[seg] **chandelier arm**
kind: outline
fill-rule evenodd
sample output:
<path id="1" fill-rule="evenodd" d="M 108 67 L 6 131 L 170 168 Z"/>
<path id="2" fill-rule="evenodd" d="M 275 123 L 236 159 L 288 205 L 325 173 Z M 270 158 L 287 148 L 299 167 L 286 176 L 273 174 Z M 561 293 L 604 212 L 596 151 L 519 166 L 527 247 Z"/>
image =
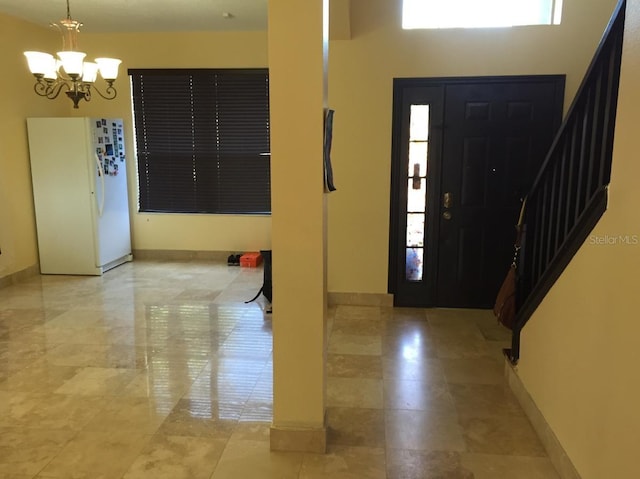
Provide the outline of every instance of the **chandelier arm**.
<path id="1" fill-rule="evenodd" d="M 100 96 L 104 99 L 110 100 L 115 98 L 117 95 L 117 91 L 113 86 L 113 81 L 108 81 L 107 79 L 107 86 L 105 90 L 105 93 L 102 93 L 95 85 L 89 86 L 88 85 L 87 91 L 89 91 L 91 87 Z"/>
<path id="2" fill-rule="evenodd" d="M 49 99 L 54 99 L 58 97 L 63 88 L 70 89 L 69 85 L 64 82 L 48 82 L 39 78 L 34 85 L 34 91 L 40 96 L 45 97 Z"/>

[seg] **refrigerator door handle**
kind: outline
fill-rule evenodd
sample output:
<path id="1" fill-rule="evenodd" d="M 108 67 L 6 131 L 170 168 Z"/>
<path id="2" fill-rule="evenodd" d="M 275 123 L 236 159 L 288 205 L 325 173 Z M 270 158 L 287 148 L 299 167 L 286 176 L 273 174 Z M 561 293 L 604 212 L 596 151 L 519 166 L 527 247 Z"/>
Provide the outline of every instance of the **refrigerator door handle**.
<path id="1" fill-rule="evenodd" d="M 94 154 L 99 171 L 99 175 L 101 179 L 101 196 L 100 201 L 98 204 L 97 202 L 99 217 L 102 217 L 103 215 L 105 200 L 105 186 L 104 171 L 102 163 L 98 155 Z"/>

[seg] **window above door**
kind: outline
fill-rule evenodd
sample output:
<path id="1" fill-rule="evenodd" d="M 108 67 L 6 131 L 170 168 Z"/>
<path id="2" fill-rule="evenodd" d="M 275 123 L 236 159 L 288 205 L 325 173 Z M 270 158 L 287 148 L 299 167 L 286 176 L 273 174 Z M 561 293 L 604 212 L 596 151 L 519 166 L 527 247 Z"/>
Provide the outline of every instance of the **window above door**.
<path id="1" fill-rule="evenodd" d="M 487 0 L 483 1 L 473 0 L 403 0 L 403 8 L 402 25 L 403 29 L 433 29 L 456 28 L 481 28 L 504 27 L 527 25 L 559 25 L 561 21 L 562 5 L 562 0 Z"/>

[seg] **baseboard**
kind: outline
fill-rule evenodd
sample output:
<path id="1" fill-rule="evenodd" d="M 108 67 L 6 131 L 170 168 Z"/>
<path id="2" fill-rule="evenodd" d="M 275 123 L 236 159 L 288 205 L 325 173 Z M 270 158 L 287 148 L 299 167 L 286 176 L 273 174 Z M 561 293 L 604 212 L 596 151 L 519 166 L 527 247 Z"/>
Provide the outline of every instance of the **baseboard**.
<path id="1" fill-rule="evenodd" d="M 326 427 L 320 428 L 286 428 L 271 426 L 270 433 L 270 449 L 274 451 L 303 452 L 319 454 L 326 454 L 327 431 Z"/>
<path id="2" fill-rule="evenodd" d="M 505 357 L 505 375 L 511 389 L 519 402 L 546 450 L 551 461 L 559 475 L 563 479 L 582 479 L 569 457 L 541 412 L 528 392 L 517 373 L 517 366 L 515 366 Z"/>
<path id="3" fill-rule="evenodd" d="M 375 306 L 393 307 L 393 295 L 389 294 L 367 293 L 354 293 L 332 292 L 328 292 L 328 303 L 330 306 L 343 305 Z"/>
<path id="4" fill-rule="evenodd" d="M 226 263 L 229 255 L 237 252 L 223 251 L 204 251 L 182 250 L 151 250 L 137 249 L 132 252 L 135 260 L 179 261 L 190 260 L 201 260 L 225 262 Z"/>
<path id="5" fill-rule="evenodd" d="M 40 275 L 39 264 L 35 264 L 24 269 L 0 278 L 0 289 L 13 285 L 31 278 Z"/>

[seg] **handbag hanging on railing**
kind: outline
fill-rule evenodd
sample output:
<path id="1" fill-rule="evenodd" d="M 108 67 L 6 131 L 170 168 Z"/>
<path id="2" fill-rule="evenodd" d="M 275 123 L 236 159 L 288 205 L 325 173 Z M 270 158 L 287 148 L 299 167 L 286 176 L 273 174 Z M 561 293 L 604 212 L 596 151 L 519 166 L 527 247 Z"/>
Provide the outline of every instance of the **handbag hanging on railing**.
<path id="1" fill-rule="evenodd" d="M 507 328 L 512 330 L 514 325 L 516 314 L 517 264 L 521 245 L 523 220 L 526 202 L 526 197 L 522 203 L 519 218 L 516 227 L 516 237 L 514 245 L 514 256 L 508 272 L 498 292 L 493 311 L 497 321 Z"/>

